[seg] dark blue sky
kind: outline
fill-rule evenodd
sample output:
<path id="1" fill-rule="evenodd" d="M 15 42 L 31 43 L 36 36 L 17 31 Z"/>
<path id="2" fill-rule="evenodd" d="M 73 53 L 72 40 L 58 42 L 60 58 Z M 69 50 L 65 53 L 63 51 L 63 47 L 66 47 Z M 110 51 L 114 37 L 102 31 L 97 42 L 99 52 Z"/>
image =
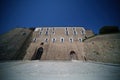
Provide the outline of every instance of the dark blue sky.
<path id="1" fill-rule="evenodd" d="M 47 26 L 82 26 L 86 28 L 87 29 L 92 29 L 97 34 L 100 28 L 101 27 L 105 25 L 111 25 L 120 26 L 120 4 L 119 0 L 0 0 L 0 34 L 5 32 L 16 27 L 28 27 Z"/>

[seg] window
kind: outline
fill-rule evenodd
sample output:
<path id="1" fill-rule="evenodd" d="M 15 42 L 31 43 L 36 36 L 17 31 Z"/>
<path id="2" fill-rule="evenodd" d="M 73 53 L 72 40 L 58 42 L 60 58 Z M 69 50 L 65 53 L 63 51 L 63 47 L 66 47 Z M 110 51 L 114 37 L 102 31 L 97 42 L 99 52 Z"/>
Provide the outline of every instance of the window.
<path id="1" fill-rule="evenodd" d="M 41 31 L 43 31 L 43 28 L 41 28 Z"/>
<path id="2" fill-rule="evenodd" d="M 42 41 L 40 45 L 44 45 L 44 41 L 43 43 Z"/>
<path id="3" fill-rule="evenodd" d="M 82 38 L 77 39 L 81 42 L 82 42 Z"/>
<path id="4" fill-rule="evenodd" d="M 35 38 L 33 38 L 33 42 L 36 42 L 38 40 Z"/>
<path id="5" fill-rule="evenodd" d="M 72 44 L 73 41 L 73 38 L 69 38 L 69 40 Z"/>
<path id="6" fill-rule="evenodd" d="M 42 34 L 41 30 L 39 34 L 41 35 Z"/>
<path id="7" fill-rule="evenodd" d="M 49 29 L 50 28 L 47 28 L 47 32 Z"/>
<path id="8" fill-rule="evenodd" d="M 48 31 L 46 31 L 45 33 L 46 37 L 48 35 Z"/>
<path id="9" fill-rule="evenodd" d="M 65 30 L 67 31 L 69 29 L 66 28 Z"/>
<path id="10" fill-rule="evenodd" d="M 56 28 L 53 28 L 53 32 L 55 29 Z"/>
<path id="11" fill-rule="evenodd" d="M 55 38 L 52 38 L 52 39 L 53 44 L 56 40 Z"/>
<path id="12" fill-rule="evenodd" d="M 62 42 L 64 42 L 64 38 L 62 36 L 60 39 L 60 42 L 64 43 Z"/>
<path id="13" fill-rule="evenodd" d="M 72 29 L 75 30 L 75 28 Z"/>
<path id="14" fill-rule="evenodd" d="M 55 34 L 54 30 L 52 33 L 53 34 Z"/>
<path id="15" fill-rule="evenodd" d="M 67 30 L 65 33 L 68 37 L 69 33 Z"/>
<path id="16" fill-rule="evenodd" d="M 74 26 L 73 28 L 74 32 L 76 29 Z"/>
<path id="17" fill-rule="evenodd" d="M 45 42 L 48 42 L 48 39 L 46 37 Z"/>
<path id="18" fill-rule="evenodd" d="M 74 30 L 73 33 L 75 35 L 77 35 L 77 31 Z"/>
<path id="19" fill-rule="evenodd" d="M 80 32 L 82 36 L 82 31 L 80 31 Z"/>
<path id="20" fill-rule="evenodd" d="M 83 27 L 82 29 L 82 33 L 84 36 L 85 33 L 85 29 Z"/>

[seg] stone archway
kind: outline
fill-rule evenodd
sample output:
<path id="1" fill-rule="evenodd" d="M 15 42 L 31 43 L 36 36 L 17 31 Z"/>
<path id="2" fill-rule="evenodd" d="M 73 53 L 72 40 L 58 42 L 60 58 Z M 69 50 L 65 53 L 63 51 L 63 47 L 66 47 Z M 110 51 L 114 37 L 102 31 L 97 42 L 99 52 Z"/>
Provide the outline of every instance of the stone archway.
<path id="1" fill-rule="evenodd" d="M 78 60 L 78 58 L 75 52 L 76 51 L 70 51 L 70 59 L 73 60 Z"/>
<path id="2" fill-rule="evenodd" d="M 41 57 L 43 53 L 43 48 L 41 46 L 39 49 L 38 47 L 37 53 L 35 59 L 41 59 Z"/>
<path id="3" fill-rule="evenodd" d="M 43 53 L 43 47 L 39 47 L 35 52 L 32 58 L 32 60 L 40 60 Z"/>

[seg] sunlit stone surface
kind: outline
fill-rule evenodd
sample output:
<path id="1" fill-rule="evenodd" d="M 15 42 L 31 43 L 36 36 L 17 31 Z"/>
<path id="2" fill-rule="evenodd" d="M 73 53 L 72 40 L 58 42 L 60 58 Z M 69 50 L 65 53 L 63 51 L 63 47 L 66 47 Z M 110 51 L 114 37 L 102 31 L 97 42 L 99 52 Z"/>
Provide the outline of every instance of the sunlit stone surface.
<path id="1" fill-rule="evenodd" d="M 120 65 L 114 64 L 108 64 L 92 62 L 86 62 L 74 60 L 70 61 L 19 61 L 5 62 L 1 62 L 0 65 L 0 80 L 120 80 Z"/>

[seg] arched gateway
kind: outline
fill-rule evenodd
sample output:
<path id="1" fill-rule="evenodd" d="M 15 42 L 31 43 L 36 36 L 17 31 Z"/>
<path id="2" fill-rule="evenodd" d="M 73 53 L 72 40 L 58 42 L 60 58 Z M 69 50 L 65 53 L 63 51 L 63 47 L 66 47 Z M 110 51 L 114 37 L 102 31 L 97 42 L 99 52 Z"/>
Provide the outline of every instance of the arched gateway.
<path id="1" fill-rule="evenodd" d="M 70 51 L 70 59 L 73 60 L 78 60 L 78 58 L 75 52 L 76 51 Z"/>

